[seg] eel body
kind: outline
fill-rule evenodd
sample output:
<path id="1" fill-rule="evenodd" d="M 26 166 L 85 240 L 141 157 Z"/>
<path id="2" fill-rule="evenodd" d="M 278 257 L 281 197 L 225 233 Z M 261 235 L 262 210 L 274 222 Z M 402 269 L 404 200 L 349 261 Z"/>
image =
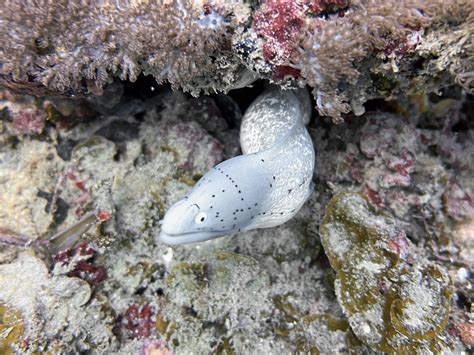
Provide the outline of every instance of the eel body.
<path id="1" fill-rule="evenodd" d="M 247 110 L 243 118 L 240 134 L 240 141 L 243 154 L 218 164 L 202 177 L 187 196 L 172 206 L 166 213 L 161 226 L 160 239 L 167 244 L 182 244 L 198 242 L 253 229 L 277 226 L 291 219 L 307 200 L 313 189 L 312 180 L 315 158 L 315 154 L 312 142 L 305 125 L 310 119 L 311 106 L 309 96 L 306 90 L 270 90 L 257 97 Z"/>

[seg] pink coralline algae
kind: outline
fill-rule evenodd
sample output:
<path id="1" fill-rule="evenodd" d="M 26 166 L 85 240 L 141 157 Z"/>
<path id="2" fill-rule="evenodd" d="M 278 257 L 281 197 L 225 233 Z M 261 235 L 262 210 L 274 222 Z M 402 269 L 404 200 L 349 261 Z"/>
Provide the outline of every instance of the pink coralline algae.
<path id="1" fill-rule="evenodd" d="M 121 317 L 120 321 L 123 328 L 126 332 L 126 335 L 130 338 L 146 338 L 150 336 L 155 328 L 156 319 L 155 318 L 155 310 L 151 305 L 147 304 L 140 306 L 136 304 L 131 304 L 126 310 Z"/>
<path id="2" fill-rule="evenodd" d="M 185 122 L 178 123 L 166 129 L 166 134 L 164 143 L 180 152 L 178 158 L 178 165 L 183 168 L 189 169 L 193 169 L 197 166 L 204 166 L 209 169 L 223 160 L 224 154 L 224 148 L 220 142 L 212 137 L 196 122 Z"/>
<path id="3" fill-rule="evenodd" d="M 104 222 L 110 219 L 110 213 L 106 211 L 100 211 L 99 213 L 98 211 L 97 217 L 99 222 Z"/>
<path id="4" fill-rule="evenodd" d="M 474 207 L 472 199 L 470 195 L 459 186 L 453 178 L 448 184 L 443 196 L 444 198 L 444 203 L 446 212 L 449 216 L 458 221 L 461 221 L 474 218 Z"/>
<path id="5" fill-rule="evenodd" d="M 401 260 L 410 261 L 410 257 L 412 260 L 412 258 L 410 254 L 410 242 L 406 235 L 405 231 L 401 230 L 400 230 L 398 234 L 392 239 L 389 241 L 387 245 L 389 249 L 397 255 Z"/>
<path id="6" fill-rule="evenodd" d="M 267 0 L 262 5 L 255 13 L 253 19 L 253 27 L 256 33 L 266 39 L 262 49 L 264 59 L 276 66 L 274 75 L 280 78 L 284 78 L 284 74 L 296 76 L 298 72 L 296 69 L 291 70 L 289 66 L 279 67 L 288 63 L 292 53 L 296 49 L 301 38 L 304 34 L 306 29 L 306 23 L 308 14 L 315 15 L 319 15 L 329 11 L 333 12 L 347 7 L 349 4 L 349 0 Z"/>
<path id="7" fill-rule="evenodd" d="M 282 81 L 288 78 L 289 77 L 297 78 L 300 74 L 300 70 L 293 68 L 289 66 L 275 66 L 273 70 L 273 74 L 272 78 L 277 81 Z"/>
<path id="8" fill-rule="evenodd" d="M 385 207 L 385 204 L 378 192 L 372 189 L 367 185 L 366 185 L 364 189 L 364 193 L 366 197 L 367 197 L 370 204 L 374 207 L 376 211 L 379 211 Z"/>
<path id="9" fill-rule="evenodd" d="M 409 187 L 411 184 L 411 173 L 413 172 L 415 160 L 415 155 L 419 148 L 415 138 L 415 131 L 409 133 L 405 128 L 399 127 L 384 123 L 378 126 L 379 123 L 373 119 L 369 119 L 370 122 L 362 132 L 363 135 L 360 144 L 360 149 L 366 158 L 373 159 L 377 162 L 382 163 L 385 168 L 385 172 L 378 181 L 378 185 L 387 188 L 396 186 L 401 187 Z M 397 130 L 401 130 L 401 133 L 406 134 L 409 139 L 403 144 L 399 144 L 392 139 L 393 135 L 398 135 Z M 364 170 L 360 158 L 356 166 L 359 172 Z M 364 179 L 360 176 L 354 177 L 354 173 L 352 178 L 361 183 Z M 354 171 L 354 164 L 350 161 L 352 168 Z"/>
<path id="10" fill-rule="evenodd" d="M 330 11 L 332 12 L 345 8 L 350 4 L 350 0 L 306 0 L 305 3 L 313 14 L 318 14 Z"/>
<path id="11" fill-rule="evenodd" d="M 104 266 L 97 266 L 93 265 L 93 259 L 96 254 L 96 251 L 86 243 L 82 243 L 77 247 L 73 249 L 69 249 L 59 253 L 54 258 L 54 262 L 59 263 L 63 266 L 71 267 L 71 271 L 66 274 L 71 277 L 77 277 L 82 279 L 93 285 L 97 285 L 104 281 L 107 275 L 106 271 Z"/>
<path id="12" fill-rule="evenodd" d="M 265 60 L 270 61 L 274 64 L 285 64 L 293 51 L 302 33 L 302 28 L 304 24 L 303 15 L 303 7 L 297 1 L 289 0 L 267 0 L 254 15 L 253 24 L 256 33 L 264 37 L 266 41 L 263 47 L 263 56 Z"/>
<path id="13" fill-rule="evenodd" d="M 346 147 L 343 152 L 321 147 L 317 160 L 323 159 L 324 163 L 316 163 L 320 166 L 324 165 L 324 169 L 316 169 L 319 178 L 332 184 L 345 186 L 349 184 L 364 193 L 371 205 L 378 211 L 383 210 L 409 222 L 413 230 L 409 233 L 419 233 L 420 229 L 416 225 L 422 220 L 436 221 L 441 225 L 464 222 L 474 218 L 473 190 L 472 181 L 469 177 L 473 167 L 472 160 L 466 152 L 472 149 L 471 139 L 472 133 L 444 131 L 420 128 L 413 121 L 409 122 L 399 116 L 383 113 L 370 113 L 365 115 L 366 123 L 353 129 L 345 127 L 345 134 L 335 128 L 331 141 L 338 142 L 340 138 L 345 141 Z M 435 233 L 443 233 L 439 229 Z"/>
<path id="14" fill-rule="evenodd" d="M 465 344 L 472 347 L 474 344 L 474 323 L 467 322 L 463 322 L 460 324 L 455 324 L 450 326 L 448 330 L 448 332 L 452 337 L 456 337 L 461 339 L 463 342 Z"/>
<path id="15" fill-rule="evenodd" d="M 458 326 L 459 331 L 459 335 L 463 342 L 467 345 L 473 346 L 474 344 L 474 323 L 465 322 Z"/>
<path id="16" fill-rule="evenodd" d="M 38 134 L 42 132 L 45 126 L 46 118 L 47 117 L 45 112 L 36 108 L 22 108 L 17 111 L 12 109 L 10 112 L 13 122 L 13 127 L 15 131 L 19 134 L 23 134 L 27 135 Z"/>
<path id="17" fill-rule="evenodd" d="M 167 344 L 163 340 L 157 339 L 146 339 L 141 349 L 140 350 L 139 355 L 172 355 L 173 353 L 172 351 L 167 348 Z"/>
<path id="18" fill-rule="evenodd" d="M 74 187 L 78 193 L 78 197 L 73 201 L 76 206 L 75 212 L 76 216 L 80 217 L 84 215 L 84 208 L 90 200 L 90 192 L 86 185 L 87 181 L 79 178 L 76 174 L 71 168 L 64 172 L 64 177 L 69 181 L 73 183 Z M 60 185 L 64 182 L 62 176 L 60 179 Z"/>

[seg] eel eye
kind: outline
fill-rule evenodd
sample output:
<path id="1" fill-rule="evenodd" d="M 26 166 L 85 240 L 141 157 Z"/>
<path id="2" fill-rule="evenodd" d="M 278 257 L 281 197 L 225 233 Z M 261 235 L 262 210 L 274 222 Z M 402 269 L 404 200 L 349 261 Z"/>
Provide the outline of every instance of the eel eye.
<path id="1" fill-rule="evenodd" d="M 204 212 L 200 212 L 196 215 L 195 219 L 195 223 L 197 224 L 201 224 L 206 220 L 207 216 L 208 215 Z"/>

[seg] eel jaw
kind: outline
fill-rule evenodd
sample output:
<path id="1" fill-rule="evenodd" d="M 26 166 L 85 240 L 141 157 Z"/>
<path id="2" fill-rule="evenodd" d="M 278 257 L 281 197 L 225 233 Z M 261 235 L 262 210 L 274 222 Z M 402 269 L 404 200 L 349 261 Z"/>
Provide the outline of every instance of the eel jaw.
<path id="1" fill-rule="evenodd" d="M 160 240 L 166 244 L 171 245 L 177 245 L 195 243 L 213 239 L 225 236 L 231 234 L 236 231 L 232 230 L 212 231 L 207 231 L 193 232 L 181 234 L 176 234 L 168 233 L 162 229 L 159 236 Z"/>

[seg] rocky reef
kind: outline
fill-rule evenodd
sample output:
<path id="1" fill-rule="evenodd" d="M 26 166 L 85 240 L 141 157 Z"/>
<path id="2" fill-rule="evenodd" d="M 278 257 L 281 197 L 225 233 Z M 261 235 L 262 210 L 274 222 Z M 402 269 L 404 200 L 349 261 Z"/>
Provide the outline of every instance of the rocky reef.
<path id="1" fill-rule="evenodd" d="M 170 1 L 84 1 L 78 6 L 66 1 L 6 2 L 0 15 L 0 86 L 0 290 L 0 353 L 137 353 L 141 354 L 340 353 L 459 353 L 473 350 L 474 185 L 473 2 L 303 0 L 231 1 Z M 240 154 L 239 131 L 242 113 L 270 82 L 284 88 L 307 85 L 313 90 L 315 111 L 308 127 L 316 151 L 315 190 L 297 216 L 280 227 L 251 231 L 199 244 L 169 247 L 159 241 L 160 221 L 169 207 L 184 196 L 202 175 L 220 161 Z"/>
<path id="2" fill-rule="evenodd" d="M 336 272 L 335 291 L 339 303 L 348 317 L 351 327 L 359 339 L 373 348 L 385 352 L 430 352 L 437 353 L 449 351 L 439 334 L 445 329 L 449 314 L 449 306 L 452 294 L 450 279 L 446 271 L 440 268 L 436 264 L 418 260 L 417 255 L 411 252 L 413 248 L 404 231 L 398 227 L 395 220 L 376 215 L 369 210 L 369 204 L 363 195 L 351 194 L 341 194 L 334 197 L 328 205 L 326 214 L 321 227 L 321 241 L 331 264 Z"/>
<path id="3" fill-rule="evenodd" d="M 472 326 L 470 322 L 473 207 L 472 115 L 474 100 L 457 89 L 442 96 L 413 97 L 396 105 L 370 102 L 379 109 L 359 117 L 346 115 L 346 123 L 338 126 L 317 118 L 309 127 L 316 148 L 315 193 L 296 217 L 281 227 L 248 232 L 196 245 L 169 247 L 158 241 L 159 221 L 168 207 L 183 196 L 204 172 L 221 160 L 239 154 L 238 129 L 247 94 L 261 90 L 260 83 L 253 90 L 243 89 L 222 95 L 193 98 L 160 86 L 147 94 L 122 87 L 104 101 L 82 101 L 72 107 L 67 99 L 33 100 L 29 97 L 4 93 L 1 141 L 2 211 L 0 217 L 0 290 L 2 338 L 1 346 L 9 352 L 44 350 L 55 351 L 199 353 L 281 352 L 380 351 L 455 351 L 472 346 Z M 46 117 L 40 131 L 18 133 L 15 114 L 27 110 Z M 141 78 L 144 88 L 151 82 Z"/>
<path id="4" fill-rule="evenodd" d="M 474 6 L 472 1 L 429 1 L 315 0 L 270 0 L 255 2 L 214 0 L 210 1 L 174 0 L 158 1 L 83 1 L 80 5 L 64 1 L 45 1 L 31 3 L 10 1 L 2 7 L 0 37 L 3 44 L 0 50 L 0 84 L 20 92 L 71 97 L 102 94 L 105 87 L 116 78 L 133 81 L 141 74 L 152 75 L 158 83 L 166 82 L 193 94 L 223 92 L 245 86 L 257 79 L 268 79 L 283 86 L 298 84 L 312 87 L 318 112 L 340 122 L 342 113 L 353 112 L 360 116 L 364 111 L 364 102 L 374 98 L 394 98 L 401 93 L 434 92 L 455 82 L 472 92 L 474 80 Z"/>

